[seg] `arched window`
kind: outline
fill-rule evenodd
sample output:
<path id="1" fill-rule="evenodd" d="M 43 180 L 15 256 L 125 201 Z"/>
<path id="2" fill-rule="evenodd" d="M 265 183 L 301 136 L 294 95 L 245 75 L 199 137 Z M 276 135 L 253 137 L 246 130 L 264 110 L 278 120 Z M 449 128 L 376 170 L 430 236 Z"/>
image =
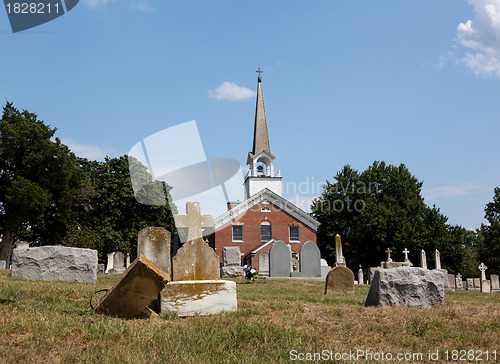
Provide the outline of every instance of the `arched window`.
<path id="1" fill-rule="evenodd" d="M 266 220 L 261 222 L 261 241 L 265 241 L 266 242 L 272 239 L 272 227 L 270 221 Z"/>

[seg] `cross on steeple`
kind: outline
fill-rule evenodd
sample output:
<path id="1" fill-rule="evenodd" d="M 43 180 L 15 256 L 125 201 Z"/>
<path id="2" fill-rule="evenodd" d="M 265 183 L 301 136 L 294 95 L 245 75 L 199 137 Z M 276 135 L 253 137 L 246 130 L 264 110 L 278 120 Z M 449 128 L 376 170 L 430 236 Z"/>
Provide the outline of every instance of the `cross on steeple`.
<path id="1" fill-rule="evenodd" d="M 214 219 L 212 215 L 201 215 L 199 202 L 188 202 L 186 205 L 186 215 L 175 215 L 174 220 L 177 228 L 188 228 L 188 236 L 187 241 L 191 241 L 197 239 L 202 238 L 202 228 L 213 227 L 214 225 Z"/>
<path id="2" fill-rule="evenodd" d="M 257 71 L 255 72 L 259 73 L 259 76 L 258 76 L 260 80 L 261 76 L 262 71 L 263 72 L 260 67 L 259 67 Z"/>

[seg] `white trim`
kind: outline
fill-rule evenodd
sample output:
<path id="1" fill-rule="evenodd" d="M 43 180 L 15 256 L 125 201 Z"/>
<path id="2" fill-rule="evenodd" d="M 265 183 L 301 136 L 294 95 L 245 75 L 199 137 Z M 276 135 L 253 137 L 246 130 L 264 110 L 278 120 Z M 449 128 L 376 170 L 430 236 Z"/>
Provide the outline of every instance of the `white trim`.
<path id="1" fill-rule="evenodd" d="M 257 253 L 257 252 L 271 243 L 273 243 L 277 241 L 274 239 L 272 239 L 266 243 L 264 243 L 259 246 L 255 249 L 253 250 L 249 253 L 246 255 L 250 254 L 253 254 Z"/>
<path id="2" fill-rule="evenodd" d="M 215 230 L 230 222 L 238 216 L 244 213 L 263 200 L 267 200 L 303 223 L 316 231 L 321 223 L 290 202 L 270 190 L 265 188 L 233 208 L 233 209 L 227 211 L 215 219 Z"/>

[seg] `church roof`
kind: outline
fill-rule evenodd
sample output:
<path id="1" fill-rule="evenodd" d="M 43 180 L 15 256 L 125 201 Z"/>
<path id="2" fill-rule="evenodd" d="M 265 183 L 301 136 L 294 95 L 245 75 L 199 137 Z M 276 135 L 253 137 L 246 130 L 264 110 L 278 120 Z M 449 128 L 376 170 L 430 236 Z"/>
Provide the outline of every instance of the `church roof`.
<path id="1" fill-rule="evenodd" d="M 238 216 L 244 213 L 261 201 L 266 200 L 270 202 L 308 226 L 315 230 L 319 227 L 320 223 L 307 213 L 284 198 L 273 192 L 267 188 L 264 189 L 253 195 L 230 210 L 227 211 L 215 219 L 215 229 L 217 229 L 236 218 Z"/>
<path id="2" fill-rule="evenodd" d="M 258 73 L 259 71 L 257 94 L 256 106 L 255 119 L 254 129 L 253 148 L 251 154 L 255 155 L 264 150 L 271 154 L 268 132 L 265 110 L 261 79 L 260 74 L 260 67 Z"/>

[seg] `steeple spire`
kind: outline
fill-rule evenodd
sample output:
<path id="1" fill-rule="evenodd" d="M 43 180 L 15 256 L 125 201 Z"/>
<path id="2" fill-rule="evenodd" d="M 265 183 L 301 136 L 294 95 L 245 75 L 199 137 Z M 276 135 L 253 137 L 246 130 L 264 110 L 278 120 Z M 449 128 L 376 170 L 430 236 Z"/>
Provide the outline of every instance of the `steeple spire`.
<path id="1" fill-rule="evenodd" d="M 254 155 L 264 150 L 271 154 L 265 111 L 263 95 L 261 80 L 261 73 L 263 72 L 259 66 L 259 69 L 255 72 L 259 73 L 258 82 L 257 96 L 256 107 L 255 119 L 254 132 L 253 147 L 252 154 Z"/>

